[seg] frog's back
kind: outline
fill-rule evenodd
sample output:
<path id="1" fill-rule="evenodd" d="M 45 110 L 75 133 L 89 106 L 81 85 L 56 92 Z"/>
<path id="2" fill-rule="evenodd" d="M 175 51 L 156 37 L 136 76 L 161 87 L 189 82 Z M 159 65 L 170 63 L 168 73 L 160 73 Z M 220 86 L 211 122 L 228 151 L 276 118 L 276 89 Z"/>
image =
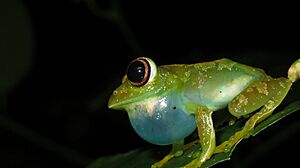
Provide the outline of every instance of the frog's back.
<path id="1" fill-rule="evenodd" d="M 212 110 L 218 110 L 223 108 L 227 106 L 230 101 L 248 86 L 255 81 L 258 81 L 263 79 L 267 76 L 263 70 L 245 65 L 224 58 L 219 60 L 189 65 L 186 65 L 185 70 L 185 79 L 183 89 L 184 94 L 187 98 L 195 103 L 206 106 Z"/>

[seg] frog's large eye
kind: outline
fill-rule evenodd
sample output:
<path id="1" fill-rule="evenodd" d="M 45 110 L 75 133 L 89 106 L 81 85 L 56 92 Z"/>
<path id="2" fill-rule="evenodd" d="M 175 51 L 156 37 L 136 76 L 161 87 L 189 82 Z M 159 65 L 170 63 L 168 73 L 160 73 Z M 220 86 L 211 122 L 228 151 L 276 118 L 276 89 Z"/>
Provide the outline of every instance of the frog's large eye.
<path id="1" fill-rule="evenodd" d="M 138 87 L 142 86 L 149 82 L 153 80 L 153 79 L 156 74 L 156 66 L 152 60 L 148 58 L 144 57 L 140 57 L 130 63 L 127 69 L 127 77 L 132 86 Z"/>

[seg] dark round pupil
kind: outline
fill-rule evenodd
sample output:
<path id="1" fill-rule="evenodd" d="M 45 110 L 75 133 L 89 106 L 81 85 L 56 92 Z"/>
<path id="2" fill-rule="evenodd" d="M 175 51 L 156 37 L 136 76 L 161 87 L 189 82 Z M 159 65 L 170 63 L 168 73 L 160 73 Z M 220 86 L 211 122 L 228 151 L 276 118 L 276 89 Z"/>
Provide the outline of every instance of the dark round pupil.
<path id="1" fill-rule="evenodd" d="M 145 74 L 145 68 L 144 64 L 140 61 L 137 60 L 137 61 L 132 62 L 128 67 L 127 72 L 127 76 L 130 81 L 136 83 L 142 82 L 144 78 Z"/>

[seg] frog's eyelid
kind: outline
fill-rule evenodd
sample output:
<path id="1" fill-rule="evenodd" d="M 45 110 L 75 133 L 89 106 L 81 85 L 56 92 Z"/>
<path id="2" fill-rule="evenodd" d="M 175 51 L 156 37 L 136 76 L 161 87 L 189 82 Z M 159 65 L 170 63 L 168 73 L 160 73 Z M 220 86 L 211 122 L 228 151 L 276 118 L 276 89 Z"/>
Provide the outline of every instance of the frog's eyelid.
<path id="1" fill-rule="evenodd" d="M 155 63 L 154 62 L 154 61 L 149 58 L 143 58 L 147 60 L 150 66 L 150 76 L 148 80 L 148 82 L 154 81 L 153 80 L 157 73 L 157 68 Z"/>

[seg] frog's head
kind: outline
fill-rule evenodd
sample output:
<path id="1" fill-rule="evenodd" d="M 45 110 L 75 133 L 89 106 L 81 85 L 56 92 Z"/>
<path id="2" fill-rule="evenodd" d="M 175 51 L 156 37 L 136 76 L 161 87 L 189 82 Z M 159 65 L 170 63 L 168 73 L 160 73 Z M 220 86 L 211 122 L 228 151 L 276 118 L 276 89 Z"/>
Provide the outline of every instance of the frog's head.
<path id="1" fill-rule="evenodd" d="M 108 105 L 110 109 L 125 110 L 133 103 L 139 102 L 145 99 L 154 97 L 160 95 L 177 86 L 179 81 L 175 75 L 162 68 L 158 68 L 155 64 L 150 58 L 144 57 L 139 57 L 131 62 L 127 67 L 127 71 L 125 75 L 122 80 L 122 84 L 114 91 L 109 100 Z"/>
<path id="2" fill-rule="evenodd" d="M 144 139 L 151 143 L 161 145 L 172 144 L 183 139 L 192 132 L 195 128 L 194 116 L 186 113 L 184 109 L 182 100 L 179 92 L 183 82 L 178 76 L 180 68 L 178 68 L 167 66 L 160 66 L 158 69 L 155 64 L 150 58 L 140 57 L 130 63 L 127 69 L 127 72 L 122 81 L 122 84 L 113 93 L 109 100 L 108 104 L 109 108 L 127 111 L 131 123 L 136 132 Z"/>

